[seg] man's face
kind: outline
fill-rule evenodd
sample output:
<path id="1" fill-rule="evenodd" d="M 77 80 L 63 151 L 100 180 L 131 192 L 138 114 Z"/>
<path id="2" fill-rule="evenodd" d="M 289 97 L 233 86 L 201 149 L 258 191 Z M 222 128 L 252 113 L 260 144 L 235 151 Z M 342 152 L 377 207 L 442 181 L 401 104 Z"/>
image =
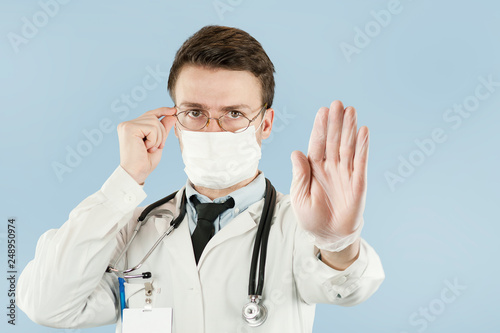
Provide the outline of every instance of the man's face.
<path id="1" fill-rule="evenodd" d="M 175 87 L 175 91 L 176 105 L 182 108 L 195 103 L 200 105 L 196 110 L 203 110 L 209 112 L 210 116 L 216 118 L 224 114 L 223 108 L 228 106 L 239 105 L 245 105 L 249 107 L 239 107 L 234 109 L 245 114 L 247 118 L 252 119 L 257 115 L 263 106 L 261 102 L 261 88 L 259 80 L 249 71 L 237 71 L 222 69 L 211 69 L 199 66 L 191 65 L 187 65 L 182 68 Z M 256 134 L 257 140 L 260 146 L 262 139 L 269 137 L 275 112 L 270 107 L 267 111 L 262 124 Z M 212 119 L 203 131 L 223 131 L 216 122 Z M 257 119 L 250 124 L 257 128 L 262 120 L 263 112 Z M 179 139 L 178 127 L 180 123 L 176 123 L 175 134 Z M 181 148 L 182 151 L 182 142 L 180 142 Z"/>

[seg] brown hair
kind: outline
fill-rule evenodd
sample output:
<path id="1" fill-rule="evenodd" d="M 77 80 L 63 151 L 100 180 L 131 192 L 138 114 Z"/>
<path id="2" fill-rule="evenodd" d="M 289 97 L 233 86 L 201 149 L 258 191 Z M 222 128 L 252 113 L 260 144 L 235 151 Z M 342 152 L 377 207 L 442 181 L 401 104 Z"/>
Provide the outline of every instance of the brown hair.
<path id="1" fill-rule="evenodd" d="M 171 98 L 175 103 L 175 94 L 174 90 L 176 82 L 183 66 L 188 64 L 204 66 L 210 68 L 219 68 L 233 70 L 245 70 L 254 74 L 259 80 L 261 84 L 262 98 L 262 105 L 267 104 L 267 108 L 271 107 L 273 103 L 275 82 L 273 73 L 275 73 L 274 66 L 259 42 L 249 34 L 241 29 L 230 27 L 215 25 L 209 25 L 202 28 L 186 40 L 177 52 L 170 71 L 167 87 Z"/>

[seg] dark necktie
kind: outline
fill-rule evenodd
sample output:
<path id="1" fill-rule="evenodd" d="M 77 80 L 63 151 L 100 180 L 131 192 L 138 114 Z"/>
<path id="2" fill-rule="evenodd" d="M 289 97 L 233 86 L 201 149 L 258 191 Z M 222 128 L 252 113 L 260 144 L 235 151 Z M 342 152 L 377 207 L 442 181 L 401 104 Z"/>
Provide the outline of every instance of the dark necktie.
<path id="1" fill-rule="evenodd" d="M 194 194 L 190 199 L 194 205 L 197 213 L 197 225 L 192 235 L 192 240 L 196 263 L 198 263 L 204 248 L 215 232 L 214 221 L 220 214 L 229 208 L 234 207 L 234 199 L 230 198 L 223 203 L 200 203 Z"/>

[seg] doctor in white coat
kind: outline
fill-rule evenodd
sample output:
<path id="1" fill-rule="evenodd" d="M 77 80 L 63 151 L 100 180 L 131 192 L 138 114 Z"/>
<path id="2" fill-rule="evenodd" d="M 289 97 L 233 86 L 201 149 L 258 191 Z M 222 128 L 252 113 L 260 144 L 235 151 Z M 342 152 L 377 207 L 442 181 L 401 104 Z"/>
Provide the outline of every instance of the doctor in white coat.
<path id="1" fill-rule="evenodd" d="M 367 126 L 357 129 L 356 110 L 335 101 L 317 112 L 310 138 L 307 156 L 297 150 L 292 153 L 293 177 L 289 196 L 278 192 L 269 238 L 262 303 L 268 310 L 267 320 L 259 327 L 249 327 L 242 317 L 242 308 L 248 301 L 248 282 L 253 246 L 264 202 L 265 176 L 258 166 L 261 142 L 270 136 L 273 123 L 274 67 L 259 43 L 244 31 L 230 27 L 206 26 L 189 38 L 177 53 L 169 76 L 169 92 L 176 106 L 158 108 L 118 125 L 120 164 L 97 192 L 86 198 L 70 212 L 68 220 L 58 229 L 49 230 L 39 238 L 34 259 L 25 267 L 18 282 L 17 305 L 37 324 L 61 328 L 79 328 L 115 324 L 117 333 L 122 329 L 118 283 L 116 275 L 105 272 L 109 263 L 114 261 L 130 237 L 144 207 L 138 206 L 146 197 L 143 185 L 162 157 L 168 161 L 168 153 L 162 150 L 173 125 L 179 140 L 188 178 L 185 185 L 173 199 L 160 207 L 171 210 L 177 217 L 182 193 L 186 188 L 187 213 L 179 227 L 164 239 L 136 274 L 150 271 L 151 279 L 128 279 L 125 291 L 128 308 L 172 308 L 173 320 L 163 325 L 165 331 L 207 333 L 234 332 L 312 332 L 316 302 L 350 306 L 363 302 L 377 290 L 385 276 L 377 253 L 361 236 L 366 193 L 369 135 Z M 230 198 L 235 200 L 234 206 L 223 213 L 214 221 L 215 231 L 196 264 L 191 236 L 197 225 L 192 195 L 202 202 L 224 202 Z M 168 226 L 167 218 L 156 217 L 145 224 L 117 266 L 121 268 L 136 265 Z M 205 124 L 203 128 L 193 128 L 200 121 Z M 236 132 L 233 124 L 247 130 Z"/>

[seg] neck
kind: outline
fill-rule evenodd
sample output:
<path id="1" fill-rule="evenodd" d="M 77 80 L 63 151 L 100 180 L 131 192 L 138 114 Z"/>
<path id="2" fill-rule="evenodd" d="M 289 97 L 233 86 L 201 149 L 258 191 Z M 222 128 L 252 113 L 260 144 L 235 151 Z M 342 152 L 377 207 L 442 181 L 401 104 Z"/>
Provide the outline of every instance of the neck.
<path id="1" fill-rule="evenodd" d="M 214 200 L 214 199 L 219 197 L 223 197 L 247 185 L 253 181 L 259 174 L 259 173 L 258 169 L 255 174 L 255 175 L 236 184 L 230 187 L 222 189 L 213 189 L 200 186 L 195 186 L 197 185 L 192 184 L 193 188 L 199 193 L 208 197 L 209 199 Z"/>

